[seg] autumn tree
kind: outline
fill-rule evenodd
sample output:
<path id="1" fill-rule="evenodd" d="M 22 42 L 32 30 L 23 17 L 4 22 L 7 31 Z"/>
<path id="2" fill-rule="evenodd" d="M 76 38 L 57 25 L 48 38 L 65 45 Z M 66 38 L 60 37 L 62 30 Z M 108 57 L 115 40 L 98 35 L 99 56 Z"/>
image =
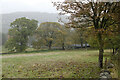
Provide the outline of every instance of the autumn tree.
<path id="1" fill-rule="evenodd" d="M 54 6 L 56 6 L 57 10 L 58 10 L 62 11 L 60 13 L 61 15 L 68 14 L 70 15 L 68 24 L 66 24 L 74 28 L 78 27 L 82 27 L 81 24 L 87 24 L 85 23 L 91 24 L 85 27 L 93 26 L 94 31 L 96 32 L 95 35 L 97 38 L 98 45 L 99 51 L 99 67 L 102 68 L 103 68 L 103 46 L 104 44 L 102 36 L 104 32 L 104 30 L 106 30 L 110 26 L 114 24 L 115 24 L 115 22 L 111 16 L 111 12 L 112 13 L 114 12 L 117 5 L 117 3 L 113 2 L 109 3 L 111 2 L 97 2 L 93 0 L 79 1 L 81 0 L 66 0 L 63 2 L 53 2 Z"/>
<path id="2" fill-rule="evenodd" d="M 36 41 L 33 42 L 34 48 L 36 47 L 37 48 L 41 48 L 43 46 L 48 46 L 49 49 L 51 49 L 52 45 L 56 43 L 57 42 L 55 42 L 57 38 L 61 39 L 58 37 L 61 33 L 62 35 L 61 27 L 62 27 L 59 23 L 55 22 L 43 22 L 45 23 L 41 23 L 40 25 L 37 29 L 35 34 L 36 38 Z M 40 45 L 37 45 L 38 44 Z"/>
<path id="3" fill-rule="evenodd" d="M 75 28 L 74 30 L 73 37 L 74 38 L 72 38 L 75 43 L 77 44 L 81 44 L 81 48 L 86 47 L 87 47 L 86 32 L 86 29 L 80 28 Z"/>
<path id="4" fill-rule="evenodd" d="M 8 33 L 9 37 L 9 38 L 5 45 L 6 47 L 7 48 L 12 51 L 20 52 L 24 51 L 27 47 L 27 44 L 29 36 L 30 36 L 34 33 L 34 29 L 35 31 L 38 25 L 38 21 L 37 21 L 33 19 L 31 20 L 24 17 L 20 18 L 19 18 L 14 21 L 10 24 L 10 28 Z"/>
<path id="5" fill-rule="evenodd" d="M 62 51 L 63 49 L 64 51 L 67 44 L 67 40 L 69 39 L 67 39 L 69 31 L 69 29 L 67 29 L 64 25 L 60 25 L 62 26 L 60 27 L 58 33 L 60 33 L 56 36 L 55 43 L 56 41 L 55 46 L 56 46 L 62 47 Z M 68 42 L 69 42 L 69 41 L 68 40 Z"/>

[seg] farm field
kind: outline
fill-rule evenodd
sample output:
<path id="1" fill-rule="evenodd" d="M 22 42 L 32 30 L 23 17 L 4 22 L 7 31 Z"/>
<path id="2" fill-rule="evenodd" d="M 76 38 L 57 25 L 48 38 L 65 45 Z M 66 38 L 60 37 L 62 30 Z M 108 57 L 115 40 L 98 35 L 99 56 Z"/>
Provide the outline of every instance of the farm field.
<path id="1" fill-rule="evenodd" d="M 2 56 L 2 77 L 5 78 L 98 78 L 99 76 L 100 71 L 98 67 L 98 50 L 89 50 L 84 49 L 80 50 L 69 50 L 61 51 L 63 50 L 51 51 L 43 51 L 35 53 L 36 52 L 28 53 L 23 53 L 7 54 Z M 106 50 L 104 54 L 104 58 L 107 57 L 109 58 L 110 51 L 108 50 Z"/>

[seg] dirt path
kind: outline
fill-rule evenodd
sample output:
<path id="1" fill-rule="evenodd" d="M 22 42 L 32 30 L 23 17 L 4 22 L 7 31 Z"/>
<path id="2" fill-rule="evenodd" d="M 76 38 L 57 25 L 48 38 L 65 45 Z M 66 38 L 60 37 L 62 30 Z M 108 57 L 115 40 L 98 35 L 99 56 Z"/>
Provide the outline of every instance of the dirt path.
<path id="1" fill-rule="evenodd" d="M 50 55 L 61 54 L 56 52 L 52 52 L 50 53 L 39 53 L 27 54 L 21 54 L 9 55 L 5 55 L 1 57 L 4 58 L 11 58 L 20 57 L 33 56 L 39 56 L 46 55 Z"/>

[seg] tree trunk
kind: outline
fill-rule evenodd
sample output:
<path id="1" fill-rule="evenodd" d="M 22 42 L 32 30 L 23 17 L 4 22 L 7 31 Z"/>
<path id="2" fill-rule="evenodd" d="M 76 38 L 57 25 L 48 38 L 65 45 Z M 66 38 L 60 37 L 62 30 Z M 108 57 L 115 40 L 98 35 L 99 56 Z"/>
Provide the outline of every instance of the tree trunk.
<path id="1" fill-rule="evenodd" d="M 20 42 L 20 44 L 21 44 L 19 48 L 20 48 L 18 52 L 20 52 L 24 51 L 23 48 L 24 47 L 23 42 Z"/>
<path id="2" fill-rule="evenodd" d="M 99 67 L 102 68 L 103 68 L 103 48 L 100 48 L 99 51 Z"/>
<path id="3" fill-rule="evenodd" d="M 49 43 L 49 47 L 48 45 L 49 49 L 50 50 L 51 50 L 52 42 L 51 40 Z"/>
<path id="4" fill-rule="evenodd" d="M 83 41 L 81 41 L 81 48 L 83 48 Z"/>
<path id="5" fill-rule="evenodd" d="M 62 50 L 65 50 L 64 43 L 62 43 Z"/>
<path id="6" fill-rule="evenodd" d="M 113 56 L 115 53 L 115 49 L 113 47 Z"/>
<path id="7" fill-rule="evenodd" d="M 85 42 L 85 48 L 87 48 L 87 42 Z"/>
<path id="8" fill-rule="evenodd" d="M 102 34 L 100 33 L 98 33 L 98 37 L 99 45 L 99 68 L 103 68 L 103 51 L 104 53 L 103 47 Z"/>

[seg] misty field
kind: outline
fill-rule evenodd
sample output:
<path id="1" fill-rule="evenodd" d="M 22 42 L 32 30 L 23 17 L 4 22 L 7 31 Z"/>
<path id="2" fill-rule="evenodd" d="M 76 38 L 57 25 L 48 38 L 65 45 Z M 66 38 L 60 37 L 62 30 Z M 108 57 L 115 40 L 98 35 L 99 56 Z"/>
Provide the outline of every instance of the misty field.
<path id="1" fill-rule="evenodd" d="M 85 49 L 81 50 L 69 50 L 61 51 L 63 50 L 49 51 L 34 52 L 28 53 L 23 53 L 7 54 L 2 56 L 2 77 L 5 78 L 98 78 L 99 76 L 100 71 L 98 67 L 98 50 L 88 50 Z M 104 58 L 107 57 L 109 58 L 109 50 L 106 50 L 104 54 Z"/>

